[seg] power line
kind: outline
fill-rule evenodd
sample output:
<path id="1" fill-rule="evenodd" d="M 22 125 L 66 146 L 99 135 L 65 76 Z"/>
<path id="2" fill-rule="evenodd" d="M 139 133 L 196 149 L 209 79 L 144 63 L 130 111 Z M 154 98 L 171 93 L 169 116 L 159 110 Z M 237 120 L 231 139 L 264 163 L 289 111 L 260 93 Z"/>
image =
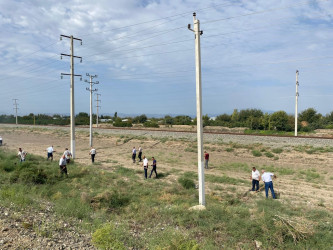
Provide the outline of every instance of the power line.
<path id="1" fill-rule="evenodd" d="M 151 20 L 133 24 L 120 27 L 102 31 L 89 33 L 79 35 L 82 37 L 98 34 L 116 30 L 132 27 L 148 23 L 155 22 L 161 20 L 168 19 L 173 17 L 182 16 L 186 15 L 190 13 L 192 14 L 194 11 L 193 9 L 192 11 L 188 11 L 169 16 Z M 233 6 L 236 4 L 227 4 L 223 3 L 221 4 L 217 4 L 212 6 L 199 9 L 196 10 L 196 12 L 203 11 L 210 9 L 214 9 L 218 7 L 224 7 Z"/>
<path id="2" fill-rule="evenodd" d="M 302 1 L 302 2 L 297 3 L 299 4 L 290 5 L 283 7 L 268 9 L 260 11 L 257 11 L 241 15 L 224 18 L 212 20 L 210 21 L 202 22 L 202 24 L 207 24 L 222 21 L 234 19 L 236 18 L 248 16 L 260 14 L 271 12 L 279 10 L 282 10 L 294 7 L 297 7 L 301 5 L 306 5 L 310 3 L 307 0 L 306 2 Z M 328 1 L 326 0 L 315 0 L 318 1 Z"/>

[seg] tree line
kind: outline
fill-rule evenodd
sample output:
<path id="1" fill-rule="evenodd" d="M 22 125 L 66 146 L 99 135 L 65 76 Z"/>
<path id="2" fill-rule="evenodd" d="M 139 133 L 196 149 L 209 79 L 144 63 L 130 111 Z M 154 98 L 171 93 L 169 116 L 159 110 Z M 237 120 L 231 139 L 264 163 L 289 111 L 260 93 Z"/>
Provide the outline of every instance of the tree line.
<path id="1" fill-rule="evenodd" d="M 252 130 L 265 130 L 288 131 L 293 131 L 295 127 L 295 119 L 294 115 L 287 114 L 285 111 L 279 111 L 272 113 L 265 113 L 258 109 L 247 109 L 239 110 L 235 109 L 232 114 L 222 114 L 215 117 L 203 116 L 203 126 L 220 126 L 232 128 L 235 127 L 246 127 Z M 144 114 L 134 117 L 118 117 L 117 112 L 112 116 L 101 115 L 98 119 L 106 119 L 108 123 L 112 123 L 115 127 L 131 127 L 135 124 L 141 124 L 146 127 L 158 127 L 162 125 L 170 126 L 175 125 L 196 125 L 196 118 L 184 115 L 173 116 L 167 115 L 162 118 L 149 118 Z M 298 114 L 298 122 L 297 127 L 299 131 L 307 132 L 322 128 L 333 129 L 333 111 L 325 115 L 325 116 L 319 113 L 313 108 L 309 108 Z M 52 115 L 39 114 L 35 115 L 31 113 L 28 115 L 18 117 L 18 124 L 25 124 L 48 125 L 50 124 L 59 125 L 70 125 L 70 117 L 56 114 Z M 89 113 L 81 112 L 76 115 L 75 121 L 76 125 L 89 125 L 90 122 Z M 12 115 L 0 115 L 0 123 L 16 123 L 16 118 Z M 96 123 L 96 115 L 93 115 L 93 123 Z"/>

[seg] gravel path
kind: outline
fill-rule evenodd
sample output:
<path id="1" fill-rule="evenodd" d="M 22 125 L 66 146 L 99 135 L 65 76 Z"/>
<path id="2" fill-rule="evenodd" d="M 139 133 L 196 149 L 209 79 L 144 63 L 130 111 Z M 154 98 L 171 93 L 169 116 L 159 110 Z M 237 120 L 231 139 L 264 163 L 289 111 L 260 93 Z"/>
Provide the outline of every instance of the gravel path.
<path id="1" fill-rule="evenodd" d="M 207 143 L 213 143 L 222 142 L 226 143 L 231 142 L 242 144 L 248 144 L 259 143 L 271 147 L 295 146 L 300 145 L 308 145 L 316 147 L 323 147 L 328 146 L 333 147 L 333 139 L 312 138 L 284 137 L 265 136 L 245 135 L 216 134 L 210 134 L 204 133 L 204 141 Z M 182 139 L 192 141 L 196 140 L 196 133 L 188 133 L 184 132 L 143 130 L 117 129 L 113 129 L 93 128 L 93 132 L 96 132 L 100 134 L 119 135 L 145 136 L 149 138 L 163 138 L 163 137 L 175 139 Z M 17 127 L 30 128 L 36 128 L 36 126 L 24 125 L 0 124 L 0 127 L 4 127 L 13 128 Z M 37 126 L 37 128 L 46 129 L 61 129 L 69 131 L 69 127 L 55 126 Z M 83 128 L 77 127 L 75 131 L 83 131 L 89 133 L 89 128 Z"/>

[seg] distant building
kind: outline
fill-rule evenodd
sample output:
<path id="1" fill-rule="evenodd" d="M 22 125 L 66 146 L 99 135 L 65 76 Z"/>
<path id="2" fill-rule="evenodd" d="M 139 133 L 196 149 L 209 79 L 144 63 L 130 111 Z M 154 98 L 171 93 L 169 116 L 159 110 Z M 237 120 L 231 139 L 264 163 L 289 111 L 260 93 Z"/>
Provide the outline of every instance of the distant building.
<path id="1" fill-rule="evenodd" d="M 99 119 L 100 122 L 108 122 L 112 120 L 113 119 Z"/>

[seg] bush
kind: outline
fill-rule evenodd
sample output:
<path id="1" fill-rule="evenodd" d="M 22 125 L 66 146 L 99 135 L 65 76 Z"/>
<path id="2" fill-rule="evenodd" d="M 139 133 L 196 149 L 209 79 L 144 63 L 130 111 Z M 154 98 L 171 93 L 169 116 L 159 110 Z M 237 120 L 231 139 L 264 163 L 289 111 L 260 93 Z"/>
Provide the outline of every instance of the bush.
<path id="1" fill-rule="evenodd" d="M 278 154 L 282 153 L 283 151 L 283 149 L 279 148 L 276 148 L 272 149 L 272 152 Z"/>
<path id="2" fill-rule="evenodd" d="M 143 126 L 146 127 L 150 127 L 159 128 L 159 125 L 155 122 L 152 121 L 148 121 L 144 123 Z"/>
<path id="3" fill-rule="evenodd" d="M 256 150 L 252 150 L 252 155 L 256 157 L 258 157 L 262 156 L 262 153 L 260 151 Z"/>
<path id="4" fill-rule="evenodd" d="M 27 184 L 44 184 L 48 181 L 48 177 L 44 170 L 39 168 L 34 167 L 27 163 L 23 163 L 20 167 L 20 169 L 16 169 L 10 179 L 11 182 L 21 182 Z"/>
<path id="5" fill-rule="evenodd" d="M 92 241 L 95 246 L 99 249 L 116 249 L 123 250 L 127 249 L 124 244 L 124 243 L 119 240 L 120 233 L 118 232 L 112 224 L 108 224 L 106 225 L 105 225 L 101 228 L 96 230 L 92 235 Z"/>
<path id="6" fill-rule="evenodd" d="M 275 157 L 273 156 L 275 155 L 270 152 L 266 152 L 264 153 L 266 157 L 270 158 Z"/>
<path id="7" fill-rule="evenodd" d="M 195 185 L 194 181 L 186 177 L 182 177 L 178 179 L 178 182 L 186 189 L 190 189 L 195 188 Z"/>

